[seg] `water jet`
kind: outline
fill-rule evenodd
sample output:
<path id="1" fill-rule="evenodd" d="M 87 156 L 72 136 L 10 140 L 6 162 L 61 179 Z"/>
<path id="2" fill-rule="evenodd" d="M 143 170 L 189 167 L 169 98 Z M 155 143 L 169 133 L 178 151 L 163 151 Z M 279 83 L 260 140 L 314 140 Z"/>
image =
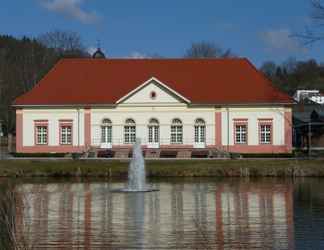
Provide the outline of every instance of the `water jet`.
<path id="1" fill-rule="evenodd" d="M 136 142 L 133 146 L 133 151 L 132 158 L 129 165 L 128 170 L 128 182 L 127 187 L 123 189 L 116 190 L 113 192 L 150 192 L 159 191 L 158 189 L 154 189 L 147 186 L 146 181 L 145 162 L 142 151 L 141 146 L 141 140 L 138 138 L 136 138 Z"/>

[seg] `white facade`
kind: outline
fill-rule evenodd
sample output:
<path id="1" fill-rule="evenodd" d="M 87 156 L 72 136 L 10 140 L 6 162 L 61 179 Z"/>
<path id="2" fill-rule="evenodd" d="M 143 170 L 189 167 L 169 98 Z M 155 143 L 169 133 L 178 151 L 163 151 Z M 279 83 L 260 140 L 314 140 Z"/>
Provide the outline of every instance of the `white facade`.
<path id="1" fill-rule="evenodd" d="M 259 145 L 258 123 L 258 119 L 271 119 L 273 122 L 273 145 L 285 145 L 285 119 L 284 115 L 286 108 L 228 108 L 192 108 L 184 106 L 169 106 L 171 107 L 159 106 L 142 107 L 134 106 L 119 106 L 115 108 L 95 108 L 91 109 L 91 142 L 92 146 L 101 147 L 101 127 L 103 119 L 110 119 L 112 123 L 112 146 L 120 146 L 124 144 L 124 131 L 125 121 L 130 118 L 134 120 L 136 124 L 136 137 L 140 137 L 144 145 L 148 144 L 148 130 L 149 120 L 153 118 L 157 119 L 159 123 L 160 133 L 160 145 L 170 145 L 170 127 L 173 119 L 177 118 L 181 120 L 183 125 L 183 145 L 194 145 L 194 128 L 196 119 L 201 119 L 205 121 L 206 131 L 206 146 L 210 146 L 215 145 L 216 129 L 216 123 L 215 116 L 216 112 L 221 112 L 222 121 L 221 125 L 222 135 L 221 140 L 223 145 L 234 145 L 234 125 L 235 119 L 248 119 L 248 145 Z M 35 146 L 35 136 L 34 123 L 38 120 L 48 120 L 48 146 L 59 146 L 59 121 L 67 119 L 73 121 L 73 146 L 84 146 L 84 110 L 70 109 L 23 109 L 23 116 L 23 146 Z M 229 115 L 229 122 L 227 118 Z"/>
<path id="2" fill-rule="evenodd" d="M 119 101 L 120 102 L 124 104 L 146 104 L 153 105 L 160 104 L 158 105 L 164 104 L 169 105 L 182 103 L 179 99 L 179 94 L 175 93 L 171 90 L 166 88 L 168 87 L 157 82 L 158 80 L 154 79 L 149 82 L 150 83 L 144 83 L 144 86 L 141 86 L 133 92 L 130 93 Z M 155 93 L 156 96 L 154 97 L 151 96 L 151 93 Z"/>
<path id="3" fill-rule="evenodd" d="M 183 129 L 183 145 L 194 145 L 194 128 L 195 120 L 199 118 L 205 120 L 206 130 L 206 145 L 214 145 L 215 141 L 215 108 L 189 108 L 184 106 L 164 107 L 159 106 L 143 107 L 133 106 L 135 107 L 120 107 L 109 109 L 92 109 L 91 118 L 91 126 L 92 144 L 100 147 L 101 129 L 101 124 L 103 119 L 107 118 L 111 120 L 112 122 L 113 145 L 120 145 L 124 144 L 124 131 L 125 121 L 130 118 L 134 120 L 136 124 L 136 137 L 141 138 L 142 143 L 146 145 L 148 142 L 148 127 L 150 119 L 154 118 L 159 121 L 160 133 L 160 145 L 171 145 L 170 136 L 170 127 L 173 119 L 179 119 L 182 121 Z"/>

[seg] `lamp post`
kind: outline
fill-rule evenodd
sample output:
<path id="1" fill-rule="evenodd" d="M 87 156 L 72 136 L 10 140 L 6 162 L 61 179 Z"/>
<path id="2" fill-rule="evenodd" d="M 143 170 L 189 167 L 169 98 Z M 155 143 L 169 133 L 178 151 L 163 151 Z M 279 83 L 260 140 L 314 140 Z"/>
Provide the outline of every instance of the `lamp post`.
<path id="1" fill-rule="evenodd" d="M 2 139 L 3 135 L 2 128 L 2 123 L 0 119 L 0 160 L 4 159 L 3 158 L 2 147 Z"/>
<path id="2" fill-rule="evenodd" d="M 309 122 L 308 125 L 308 155 L 310 159 L 311 156 L 311 122 Z"/>
<path id="3" fill-rule="evenodd" d="M 2 126 L 2 122 L 0 119 L 0 160 L 4 159 L 3 158 L 2 147 L 2 139 L 3 135 Z M 0 79 L 0 98 L 2 95 L 2 87 L 1 83 L 3 82 L 3 79 Z"/>

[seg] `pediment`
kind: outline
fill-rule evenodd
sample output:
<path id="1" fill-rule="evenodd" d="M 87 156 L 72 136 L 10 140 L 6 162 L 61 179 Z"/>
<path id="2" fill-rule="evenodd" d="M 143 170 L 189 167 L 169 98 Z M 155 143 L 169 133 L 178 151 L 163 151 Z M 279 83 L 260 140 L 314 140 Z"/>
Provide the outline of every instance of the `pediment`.
<path id="1" fill-rule="evenodd" d="M 190 101 L 157 79 L 156 78 L 152 78 L 147 81 L 139 86 L 117 101 L 117 104 L 154 104 L 161 103 L 166 104 L 171 103 L 169 104 L 184 103 L 190 103 Z"/>

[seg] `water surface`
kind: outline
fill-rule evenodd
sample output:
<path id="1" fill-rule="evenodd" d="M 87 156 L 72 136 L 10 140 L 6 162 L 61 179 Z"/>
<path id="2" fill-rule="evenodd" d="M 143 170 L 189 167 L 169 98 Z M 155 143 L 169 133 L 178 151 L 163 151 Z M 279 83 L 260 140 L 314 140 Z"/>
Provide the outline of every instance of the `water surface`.
<path id="1" fill-rule="evenodd" d="M 254 180 L 237 179 L 175 179 L 147 180 L 160 192 L 146 193 L 115 193 L 110 191 L 125 187 L 125 181 L 111 182 L 107 180 L 81 181 L 71 180 L 59 181 L 22 181 L 17 186 L 18 193 L 16 225 L 20 234 L 36 248 L 45 249 L 324 249 L 324 182 L 320 179 L 299 179 L 295 180 L 275 179 L 262 179 Z"/>

